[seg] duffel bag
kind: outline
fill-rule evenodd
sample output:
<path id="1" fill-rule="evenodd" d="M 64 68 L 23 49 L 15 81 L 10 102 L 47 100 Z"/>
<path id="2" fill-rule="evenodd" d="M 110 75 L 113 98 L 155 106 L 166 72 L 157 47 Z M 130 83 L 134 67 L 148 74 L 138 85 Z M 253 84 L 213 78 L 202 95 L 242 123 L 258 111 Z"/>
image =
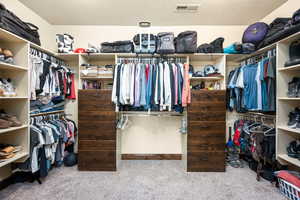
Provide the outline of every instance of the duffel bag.
<path id="1" fill-rule="evenodd" d="M 176 53 L 195 53 L 197 50 L 197 32 L 195 31 L 184 31 L 186 32 L 181 32 L 175 39 L 175 43 Z"/>
<path id="2" fill-rule="evenodd" d="M 127 40 L 126 41 L 122 41 L 108 42 L 101 43 L 101 52 L 104 53 L 132 53 L 133 51 L 133 43 L 131 41 Z"/>
<path id="3" fill-rule="evenodd" d="M 160 32 L 162 33 L 158 33 L 157 38 L 157 53 L 160 54 L 171 54 L 175 53 L 174 37 L 174 33 L 170 32 Z"/>
<path id="4" fill-rule="evenodd" d="M 10 11 L 6 9 L 4 5 L 0 3 L 0 28 L 2 28 L 25 39 L 38 45 L 41 45 L 38 31 L 38 27 L 30 23 L 28 23 L 24 22 L 13 13 Z"/>
<path id="5" fill-rule="evenodd" d="M 269 29 L 269 26 L 265 23 L 261 22 L 257 22 L 249 26 L 245 31 L 243 35 L 242 42 L 245 43 L 251 43 L 255 45 L 256 47 L 263 41 L 267 34 Z"/>
<path id="6" fill-rule="evenodd" d="M 145 33 L 143 34 L 136 34 L 133 39 L 134 45 L 134 52 L 137 53 L 143 53 L 147 54 L 148 53 L 152 54 L 155 53 L 156 49 L 156 36 L 152 34 L 149 34 Z"/>

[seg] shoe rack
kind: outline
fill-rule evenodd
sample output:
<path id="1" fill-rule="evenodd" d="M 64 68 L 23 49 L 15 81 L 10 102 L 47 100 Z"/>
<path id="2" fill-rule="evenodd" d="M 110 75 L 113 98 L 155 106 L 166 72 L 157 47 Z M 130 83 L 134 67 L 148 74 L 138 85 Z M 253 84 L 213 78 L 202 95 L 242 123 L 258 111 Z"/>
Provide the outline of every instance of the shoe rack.
<path id="1" fill-rule="evenodd" d="M 293 129 L 287 126 L 289 119 L 289 113 L 295 109 L 295 108 L 300 106 L 300 97 L 291 98 L 287 96 L 288 88 L 288 84 L 292 79 L 294 77 L 300 77 L 300 64 L 288 67 L 284 67 L 285 62 L 289 60 L 289 47 L 292 42 L 296 40 L 300 39 L 300 33 L 299 33 L 280 41 L 277 44 L 277 117 L 276 122 L 277 120 L 276 154 L 277 160 L 284 164 L 292 164 L 299 167 L 300 165 L 300 160 L 292 158 L 287 155 L 287 148 L 290 142 L 296 139 L 300 139 L 300 128 Z"/>
<path id="2" fill-rule="evenodd" d="M 29 48 L 29 43 L 21 38 L 5 31 L 0 29 L 0 47 L 2 50 L 6 49 L 12 51 L 14 60 L 13 64 L 6 63 L 0 61 L 0 78 L 10 78 L 15 89 L 16 95 L 12 95 L 0 96 L 0 110 L 4 109 L 3 110 L 7 113 L 16 116 L 18 120 L 22 122 L 22 126 L 16 127 L 11 127 L 4 129 L 0 129 L 0 143 L 22 146 L 22 150 L 16 153 L 13 157 L 2 162 L 0 162 L 0 167 L 8 169 L 10 163 L 15 162 L 22 161 L 28 157 L 29 153 L 29 143 L 30 139 L 28 122 L 29 124 L 29 79 L 28 66 L 29 60 L 28 56 Z"/>

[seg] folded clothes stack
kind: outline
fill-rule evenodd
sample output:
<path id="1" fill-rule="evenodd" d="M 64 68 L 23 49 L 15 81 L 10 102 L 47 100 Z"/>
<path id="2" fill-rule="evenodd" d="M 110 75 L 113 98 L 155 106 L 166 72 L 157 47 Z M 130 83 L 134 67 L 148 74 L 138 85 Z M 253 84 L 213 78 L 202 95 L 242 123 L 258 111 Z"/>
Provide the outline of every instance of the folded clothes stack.
<path id="1" fill-rule="evenodd" d="M 30 114 L 34 114 L 46 112 L 50 112 L 64 110 L 65 100 L 64 96 L 59 96 L 55 97 L 51 97 L 53 98 L 46 97 L 42 97 L 35 100 L 30 101 Z"/>
<path id="2" fill-rule="evenodd" d="M 8 114 L 3 110 L 0 110 L 0 129 L 3 129 L 13 127 L 17 127 L 22 126 L 22 123 L 18 120 L 16 116 Z"/>
<path id="3" fill-rule="evenodd" d="M 17 146 L 5 144 L 0 144 L 0 163 L 3 162 L 4 162 L 9 159 L 13 158 L 16 154 L 17 153 L 21 151 L 22 151 L 22 147 L 21 146 Z"/>

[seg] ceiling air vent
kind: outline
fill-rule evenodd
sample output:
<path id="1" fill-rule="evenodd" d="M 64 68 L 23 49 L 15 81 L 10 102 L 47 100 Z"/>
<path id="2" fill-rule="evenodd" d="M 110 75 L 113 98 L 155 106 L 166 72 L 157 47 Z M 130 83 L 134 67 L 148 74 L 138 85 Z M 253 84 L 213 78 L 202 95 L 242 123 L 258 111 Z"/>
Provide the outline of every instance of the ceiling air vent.
<path id="1" fill-rule="evenodd" d="M 176 11 L 174 12 L 186 13 L 190 13 L 197 12 L 199 7 L 199 5 L 197 4 L 178 4 L 176 7 Z"/>

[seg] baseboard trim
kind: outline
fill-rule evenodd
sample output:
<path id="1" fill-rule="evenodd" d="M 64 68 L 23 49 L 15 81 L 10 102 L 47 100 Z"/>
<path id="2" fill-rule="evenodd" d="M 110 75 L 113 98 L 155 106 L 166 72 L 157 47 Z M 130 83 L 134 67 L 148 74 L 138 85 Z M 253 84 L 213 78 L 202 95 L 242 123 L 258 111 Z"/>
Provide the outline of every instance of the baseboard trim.
<path id="1" fill-rule="evenodd" d="M 182 160 L 182 154 L 122 154 L 122 160 Z"/>

